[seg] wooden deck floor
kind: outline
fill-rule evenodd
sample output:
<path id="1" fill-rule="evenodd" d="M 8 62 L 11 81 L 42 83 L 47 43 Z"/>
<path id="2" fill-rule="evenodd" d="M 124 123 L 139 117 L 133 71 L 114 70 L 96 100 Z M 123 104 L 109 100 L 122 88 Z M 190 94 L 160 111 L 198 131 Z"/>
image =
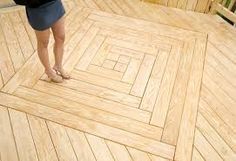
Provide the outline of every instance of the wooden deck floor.
<path id="1" fill-rule="evenodd" d="M 71 72 L 72 79 L 61 84 L 54 84 L 47 81 L 42 67 L 37 57 L 35 36 L 28 24 L 23 10 L 0 13 L 0 147 L 0 161 L 163 161 L 169 160 L 182 161 L 236 161 L 236 155 L 236 30 L 222 21 L 219 17 L 188 12 L 140 2 L 136 0 L 79 0 L 71 1 L 67 0 L 65 6 L 67 11 L 66 24 L 67 37 L 66 42 L 64 67 Z M 52 53 L 53 40 L 50 40 L 50 53 Z M 50 58 L 53 63 L 53 53 Z"/>

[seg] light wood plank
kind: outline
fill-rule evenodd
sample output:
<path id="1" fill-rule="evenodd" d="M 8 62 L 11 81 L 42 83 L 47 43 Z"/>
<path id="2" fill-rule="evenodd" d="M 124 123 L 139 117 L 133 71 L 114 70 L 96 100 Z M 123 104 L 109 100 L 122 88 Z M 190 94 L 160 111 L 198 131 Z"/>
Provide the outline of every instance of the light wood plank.
<path id="1" fill-rule="evenodd" d="M 14 74 L 15 73 L 13 64 L 11 58 L 11 56 L 8 49 L 7 44 L 5 40 L 4 34 L 0 25 L 0 46 L 1 50 L 0 61 L 0 65 L 1 75 L 3 82 L 1 83 L 5 84 Z"/>
<path id="2" fill-rule="evenodd" d="M 200 113 L 198 113 L 197 123 L 196 126 L 198 129 L 202 134 L 214 148 L 223 159 L 223 160 L 227 160 L 231 161 L 235 160 L 236 156 L 236 153 L 232 151 L 232 150 L 225 142 L 218 133 L 214 130 Z"/>
<path id="3" fill-rule="evenodd" d="M 15 95 L 17 96 L 33 102 L 37 103 L 54 108 L 55 109 L 63 111 L 74 115 L 92 120 L 111 126 L 117 128 L 132 132 L 141 135 L 152 138 L 159 141 L 163 130 L 157 127 L 127 118 L 119 115 L 115 115 L 104 111 L 98 110 L 95 108 L 74 102 L 63 98 L 50 95 L 33 90 L 21 87 L 16 90 Z M 48 99 L 47 103 L 44 99 Z"/>
<path id="4" fill-rule="evenodd" d="M 119 63 L 119 62 L 115 65 L 114 70 L 121 72 L 125 72 L 127 68 L 127 64 Z"/>
<path id="5" fill-rule="evenodd" d="M 109 69 L 112 69 L 110 70 L 114 69 L 114 68 L 116 64 L 116 62 L 111 60 L 106 59 L 103 63 L 102 67 Z"/>
<path id="6" fill-rule="evenodd" d="M 104 43 L 103 43 L 95 56 L 92 61 L 91 64 L 99 66 L 101 66 L 106 59 L 107 56 L 110 51 L 111 47 L 110 45 L 106 43 L 106 39 Z"/>
<path id="7" fill-rule="evenodd" d="M 133 84 L 135 80 L 137 75 L 138 75 L 139 69 L 141 65 L 142 61 L 137 59 L 133 59 L 133 57 L 130 61 L 130 62 L 123 76 L 122 81 L 128 83 L 132 84 L 132 82 Z"/>
<path id="8" fill-rule="evenodd" d="M 157 97 L 153 112 L 152 118 L 150 123 L 157 126 L 164 127 L 164 125 L 166 118 L 170 101 L 171 99 L 172 92 L 174 85 L 177 73 L 182 50 L 180 44 L 179 45 L 174 47 L 171 51 L 170 54 L 165 71 L 161 84 L 161 85 L 158 96 Z"/>
<path id="9" fill-rule="evenodd" d="M 118 102 L 111 101 L 103 99 L 99 97 L 76 91 L 53 84 L 48 83 L 41 81 L 39 81 L 34 87 L 34 89 L 36 89 L 39 91 L 53 95 L 60 97 L 62 96 L 67 99 L 70 100 L 86 105 L 105 111 L 112 113 L 130 118 L 136 120 L 146 123 L 148 123 L 150 118 L 150 113 L 142 110 L 121 104 Z M 116 110 L 114 110 L 114 107 L 116 107 Z"/>
<path id="10" fill-rule="evenodd" d="M 120 81 L 122 78 L 123 74 L 124 73 L 120 72 L 114 70 L 108 69 L 101 67 L 93 65 L 89 65 L 89 67 L 87 69 L 88 72 L 93 74 L 98 75 L 103 77 L 112 79 Z"/>
<path id="11" fill-rule="evenodd" d="M 205 161 L 203 157 L 201 155 L 195 147 L 193 150 L 193 152 L 192 161 Z"/>
<path id="12" fill-rule="evenodd" d="M 2 26 L 2 30 L 4 34 L 8 47 L 12 60 L 14 67 L 16 71 L 19 70 L 24 63 L 25 61 L 25 59 L 23 55 L 16 36 L 15 33 L 13 26 L 13 25 L 10 21 L 10 19 L 8 15 L 6 14 L 1 14 L 0 17 L 0 25 Z"/>
<path id="13" fill-rule="evenodd" d="M 207 87 L 203 85 L 202 87 L 201 94 L 201 99 L 203 99 L 211 108 L 211 109 L 215 111 L 219 116 L 227 125 L 231 127 L 232 130 L 236 133 L 235 127 L 236 125 L 235 119 L 236 117 L 235 113 L 229 110 L 228 107 L 225 106 L 218 101 L 218 99 L 215 99 L 215 95 L 206 88 Z"/>
<path id="14" fill-rule="evenodd" d="M 26 60 L 33 54 L 34 50 L 27 33 L 25 28 L 20 17 L 18 12 L 12 12 L 14 13 L 9 13 L 9 17 L 13 25 L 13 27 L 15 31 L 16 36 L 18 40 L 22 53 L 24 56 L 25 60 Z"/>
<path id="15" fill-rule="evenodd" d="M 37 161 L 38 161 L 38 159 L 37 152 L 35 148 L 35 144 L 31 134 L 31 130 L 29 126 L 28 120 L 26 114 L 21 112 L 10 109 L 9 108 L 10 117 L 12 125 L 13 131 L 15 138 L 17 149 L 19 156 L 19 160 L 30 161 L 34 160 Z M 22 129 L 24 129 L 24 132 L 22 132 Z"/>
<path id="16" fill-rule="evenodd" d="M 204 63 L 205 59 L 205 50 L 206 40 L 207 39 L 203 38 L 201 39 L 197 39 L 196 44 L 190 75 L 185 102 L 184 108 L 182 116 L 182 120 L 180 126 L 179 138 L 178 138 L 176 151 L 175 155 L 175 159 L 178 160 L 183 160 L 181 161 L 190 160 L 191 158 L 192 151 L 192 147 L 194 136 L 194 132 L 196 120 L 200 90 L 203 72 Z M 185 130 L 188 129 L 187 131 Z"/>
<path id="17" fill-rule="evenodd" d="M 29 123 L 32 131 L 32 135 L 34 140 L 36 149 L 37 149 L 38 157 L 40 161 L 58 161 L 57 155 L 55 150 L 51 139 L 50 136 L 47 125 L 46 126 L 45 120 L 39 118 L 34 116 L 28 115 Z"/>
<path id="18" fill-rule="evenodd" d="M 106 143 L 104 139 L 94 136 L 95 135 L 86 134 L 86 136 L 91 147 L 95 156 L 97 161 L 115 161 L 109 149 L 108 148 Z"/>
<path id="19" fill-rule="evenodd" d="M 127 148 L 131 156 L 134 161 L 151 161 L 151 160 L 148 155 L 148 154 L 142 151 L 140 151 L 136 149 L 128 147 Z"/>
<path id="20" fill-rule="evenodd" d="M 121 15 L 125 15 L 124 14 L 121 8 L 117 5 L 116 1 L 111 0 L 107 0 L 103 2 L 106 3 L 107 3 L 113 12 L 113 13 Z"/>
<path id="21" fill-rule="evenodd" d="M 96 36 L 92 42 L 89 47 L 86 51 L 83 56 L 78 63 L 75 68 L 76 69 L 85 71 L 87 69 L 93 58 L 97 53 L 97 52 L 103 43 L 105 39 L 103 36 Z"/>
<path id="22" fill-rule="evenodd" d="M 154 65 L 153 70 L 151 74 L 150 78 L 148 82 L 147 88 L 144 94 L 141 105 L 140 106 L 141 109 L 146 110 L 152 112 L 155 104 L 155 101 L 159 92 L 160 87 L 161 83 L 165 70 L 169 55 L 169 53 L 161 50 L 162 51 L 159 51 L 157 58 Z"/>
<path id="23" fill-rule="evenodd" d="M 157 155 L 162 156 L 169 159 L 173 159 L 174 155 L 175 147 L 155 140 L 151 139 L 138 135 L 102 124 L 66 113 L 38 104 L 34 103 L 9 95 L 0 92 L 0 100 L 5 100 L 4 102 L 0 102 L 1 105 L 21 111 L 26 112 L 32 115 L 35 115 L 39 117 L 59 123 L 66 126 L 70 126 L 72 128 L 86 132 L 109 140 L 113 140 L 113 141 L 127 146 L 134 147 L 143 151 L 151 153 Z"/>
<path id="24" fill-rule="evenodd" d="M 112 47 L 111 52 L 116 54 L 129 56 L 129 57 L 140 60 L 143 59 L 144 55 L 144 53 L 129 49 L 130 48 L 123 48 L 115 45 L 113 46 Z"/>
<path id="25" fill-rule="evenodd" d="M 199 105 L 199 109 L 200 113 L 204 116 L 211 126 L 215 127 L 214 128 L 220 135 L 228 145 L 232 148 L 235 153 L 236 151 L 236 135 L 235 130 L 234 130 L 229 126 L 225 123 L 225 122 L 208 104 L 202 99 L 200 99 Z"/>
<path id="26" fill-rule="evenodd" d="M 180 124 L 184 105 L 185 101 L 186 94 L 190 72 L 194 50 L 195 44 L 195 39 L 191 40 L 187 43 L 185 43 L 183 51 L 181 53 L 182 57 L 181 58 L 179 67 L 178 72 L 176 78 L 175 85 L 172 93 L 172 97 L 170 103 L 167 116 L 163 133 L 162 137 L 162 141 L 173 145 L 176 145 L 178 137 Z"/>
<path id="27" fill-rule="evenodd" d="M 209 143 L 200 132 L 197 128 L 195 134 L 195 139 L 194 144 L 196 148 L 197 148 L 199 152 L 204 158 L 206 160 L 223 161 L 223 160 L 219 155 Z"/>
<path id="28" fill-rule="evenodd" d="M 96 161 L 95 157 L 87 140 L 84 133 L 81 132 L 70 128 L 66 128 L 66 130 L 70 139 L 72 145 L 74 149 L 78 159 L 78 161 Z"/>
<path id="29" fill-rule="evenodd" d="M 129 93 L 129 92 L 131 88 L 131 84 L 126 83 L 114 80 L 107 78 L 106 78 L 99 76 L 94 75 L 86 72 L 75 70 L 73 70 L 71 74 L 72 78 L 78 80 L 93 84 L 99 86 L 104 87 L 118 91 L 118 92 Z"/>
<path id="30" fill-rule="evenodd" d="M 75 48 L 71 54 L 66 62 L 65 61 L 64 68 L 68 71 L 72 71 L 74 67 L 80 59 L 88 47 L 89 45 L 95 37 L 98 31 L 98 28 L 92 27 L 87 31 L 84 37 L 80 42 Z"/>
<path id="31" fill-rule="evenodd" d="M 7 108 L 0 106 L 0 160 L 3 161 L 18 161 L 18 155 L 17 153 L 15 141 L 11 126 L 11 124 Z"/>
<path id="32" fill-rule="evenodd" d="M 130 93 L 135 96 L 137 96 L 142 97 L 143 95 L 148 82 L 149 78 L 151 74 L 154 63 L 155 63 L 156 57 L 155 57 L 151 55 L 145 55 L 145 56 L 142 63 L 139 71 L 135 81 L 133 85 Z"/>
<path id="33" fill-rule="evenodd" d="M 124 145 L 122 145 L 115 143 L 111 141 L 106 141 L 106 143 L 115 160 L 116 161 L 132 161 L 132 159 L 130 155 L 129 154 L 129 153 Z"/>
<path id="34" fill-rule="evenodd" d="M 70 81 L 64 83 L 58 84 L 58 85 L 75 90 L 81 92 L 89 94 L 106 99 L 121 103 L 122 104 L 134 107 L 138 107 L 140 103 L 141 99 L 141 98 L 123 93 L 117 91 L 102 87 L 96 86 L 95 85 L 80 81 L 71 79 Z"/>
<path id="35" fill-rule="evenodd" d="M 157 156 L 149 154 L 149 158 L 150 157 L 152 161 L 170 161 L 170 160 Z"/>
<path id="36" fill-rule="evenodd" d="M 141 43 L 143 42 L 138 43 L 138 41 L 135 43 L 129 41 L 117 39 L 115 38 L 108 37 L 106 41 L 106 43 L 110 44 L 111 45 L 115 45 L 119 46 L 123 48 L 126 48 L 138 51 L 138 52 L 147 53 L 153 55 L 157 55 L 157 47 L 153 45 L 145 44 Z"/>
<path id="37" fill-rule="evenodd" d="M 75 152 L 71 144 L 70 140 L 64 127 L 58 124 L 53 123 L 53 122 L 48 121 L 46 122 L 50 133 L 51 137 L 57 153 L 58 155 L 59 160 L 72 161 L 77 161 L 77 156 L 76 158 Z"/>
<path id="38" fill-rule="evenodd" d="M 235 116 L 236 112 L 236 109 L 232 108 L 235 107 L 236 107 L 236 99 L 232 96 L 228 94 L 220 88 L 218 84 L 209 77 L 208 74 L 204 73 L 203 82 L 204 85 L 207 86 L 208 89 L 213 93 L 214 93 L 215 98 L 217 98 L 217 100 L 227 107 L 227 109 L 233 113 Z"/>

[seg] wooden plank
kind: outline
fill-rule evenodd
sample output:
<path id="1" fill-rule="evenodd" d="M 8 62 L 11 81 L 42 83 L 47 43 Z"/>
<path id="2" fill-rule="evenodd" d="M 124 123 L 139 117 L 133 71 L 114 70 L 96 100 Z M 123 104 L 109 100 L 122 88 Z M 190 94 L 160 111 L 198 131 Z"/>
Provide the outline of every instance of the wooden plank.
<path id="1" fill-rule="evenodd" d="M 225 142 L 221 137 L 211 126 L 199 112 L 198 115 L 197 122 L 196 126 L 198 129 L 202 134 L 214 148 L 223 159 L 223 160 L 227 160 L 231 161 L 235 160 L 236 156 L 236 154 Z"/>
<path id="2" fill-rule="evenodd" d="M 132 161 L 132 160 L 131 156 L 130 156 L 128 151 L 126 147 L 123 145 L 118 144 L 111 141 L 106 141 L 106 143 L 115 160 L 116 161 Z"/>
<path id="3" fill-rule="evenodd" d="M 225 92 L 227 96 L 233 98 L 231 99 L 236 100 L 234 97 L 235 95 L 236 97 L 236 86 L 234 86 L 224 78 L 221 74 L 216 71 L 215 70 L 212 66 L 206 63 L 204 69 L 204 76 L 205 76 L 208 78 L 204 81 L 208 83 L 207 84 L 207 85 L 212 82 L 218 86 L 221 90 L 223 90 L 224 94 Z M 206 81 L 210 79 L 211 81 L 208 82 Z"/>
<path id="4" fill-rule="evenodd" d="M 119 15 L 109 14 L 104 12 L 98 11 L 93 11 L 91 15 L 88 18 L 95 21 L 102 22 L 105 24 L 124 27 L 132 29 L 139 31 L 150 32 L 154 34 L 156 34 L 169 37 L 172 38 L 177 38 L 181 40 L 185 39 L 187 37 L 193 37 L 191 36 L 197 37 L 202 36 L 206 36 L 206 35 L 201 33 L 188 30 L 187 31 L 183 29 L 179 28 L 175 28 L 175 27 L 146 21 L 138 19 L 131 18 L 125 17 Z M 184 37 L 182 36 L 185 35 Z"/>
<path id="5" fill-rule="evenodd" d="M 104 87 L 115 90 L 116 91 L 126 93 L 128 94 L 131 88 L 131 84 L 126 83 L 115 80 L 110 79 L 95 75 L 85 72 L 77 70 L 73 70 L 71 74 L 72 78 L 77 80 L 93 84 L 99 86 Z"/>
<path id="6" fill-rule="evenodd" d="M 183 51 L 181 53 L 181 58 L 179 67 L 178 72 L 176 78 L 175 84 L 173 89 L 172 96 L 169 106 L 168 112 L 162 137 L 162 141 L 173 145 L 176 145 L 178 137 L 180 124 L 184 105 L 185 101 L 186 93 L 188 85 L 189 75 L 190 77 L 190 72 L 194 50 L 195 44 L 195 39 L 193 39 L 186 43 L 185 43 Z"/>
<path id="7" fill-rule="evenodd" d="M 11 58 L 7 45 L 6 41 L 5 40 L 4 34 L 1 27 L 0 25 L 0 46 L 1 50 L 0 61 L 0 65 L 1 75 L 3 82 L 4 85 L 14 74 L 15 73 L 13 64 Z"/>
<path id="8" fill-rule="evenodd" d="M 170 161 L 170 160 L 157 156 L 149 154 L 149 158 L 150 157 L 152 161 Z"/>
<path id="9" fill-rule="evenodd" d="M 12 131 L 11 124 L 7 108 L 0 106 L 0 160 L 3 161 L 18 161 L 18 156 L 15 143 L 14 136 Z"/>
<path id="10" fill-rule="evenodd" d="M 208 64 L 209 64 L 218 72 L 229 82 L 234 86 L 236 87 L 236 74 L 234 72 L 236 69 L 235 63 L 234 63 L 231 61 L 218 50 L 214 47 L 212 46 L 207 48 L 207 55 L 206 60 Z M 226 64 L 228 65 L 225 65 Z"/>
<path id="11" fill-rule="evenodd" d="M 236 117 L 235 112 L 229 109 L 221 103 L 216 99 L 215 100 L 215 95 L 207 89 L 205 85 L 203 85 L 201 91 L 201 99 L 203 99 L 212 109 L 213 110 L 217 113 L 222 120 L 236 133 L 235 126 L 236 126 L 236 122 L 235 117 Z"/>
<path id="12" fill-rule="evenodd" d="M 61 125 L 48 121 L 47 120 L 47 125 L 56 151 L 58 155 L 59 160 L 77 161 L 77 155 L 76 157 L 75 152 L 71 144 L 70 140 L 68 136 L 65 128 Z"/>
<path id="13" fill-rule="evenodd" d="M 194 146 L 193 152 L 192 161 L 204 161 L 204 159 L 195 147 Z"/>
<path id="14" fill-rule="evenodd" d="M 235 107 L 236 105 L 236 99 L 233 98 L 235 97 L 228 94 L 219 87 L 218 84 L 217 84 L 206 74 L 204 74 L 203 80 L 203 84 L 213 93 L 214 93 L 215 98 L 217 98 L 217 100 L 227 107 L 227 109 L 233 113 L 234 114 L 236 114 L 236 110 L 232 107 Z"/>
<path id="15" fill-rule="evenodd" d="M 187 1 L 186 10 L 190 10 L 194 11 L 196 7 L 198 0 L 189 0 Z"/>
<path id="16" fill-rule="evenodd" d="M 145 55 L 145 56 L 142 63 L 140 67 L 140 69 L 137 76 L 135 81 L 132 87 L 130 94 L 134 95 L 135 96 L 142 97 L 144 93 L 146 87 L 150 76 L 152 71 L 152 69 L 156 59 L 156 57 L 151 55 Z"/>
<path id="17" fill-rule="evenodd" d="M 16 36 L 14 30 L 13 25 L 10 21 L 10 19 L 8 15 L 6 14 L 1 14 L 0 17 L 0 25 L 2 26 L 2 30 L 5 36 L 5 37 L 8 47 L 12 60 L 14 67 L 16 71 L 19 70 L 24 63 L 25 60 L 20 47 Z"/>
<path id="18" fill-rule="evenodd" d="M 95 157 L 87 140 L 84 133 L 81 132 L 70 128 L 66 128 L 66 130 L 70 139 L 72 145 L 79 161 L 96 161 Z"/>
<path id="19" fill-rule="evenodd" d="M 178 1 L 179 0 L 168 0 L 168 7 L 177 7 Z"/>
<path id="20" fill-rule="evenodd" d="M 83 56 L 75 67 L 75 69 L 81 70 L 85 71 L 87 69 L 93 58 L 97 53 L 97 52 L 103 43 L 105 39 L 105 37 L 101 36 L 96 36 L 92 42 L 91 43 L 89 47 L 85 52 Z"/>
<path id="21" fill-rule="evenodd" d="M 145 53 L 153 55 L 157 55 L 157 47 L 153 45 L 145 44 L 141 43 L 143 42 L 138 43 L 134 43 L 129 41 L 117 39 L 115 38 L 108 37 L 106 41 L 106 43 L 110 44 L 111 45 L 116 45 L 121 47 L 130 49 L 135 50 L 139 52 Z"/>
<path id="22" fill-rule="evenodd" d="M 162 129 L 159 128 L 154 126 L 127 118 L 119 115 L 115 115 L 92 107 L 69 100 L 43 93 L 25 88 L 20 87 L 16 90 L 15 95 L 21 98 L 40 104 L 51 107 L 55 109 L 75 115 L 81 117 L 99 122 L 110 126 L 128 131 L 151 138 L 155 139 L 156 140 L 160 140 L 162 132 Z M 50 101 L 45 102 L 46 97 Z M 129 126 L 132 125 L 132 127 Z"/>
<path id="23" fill-rule="evenodd" d="M 54 84 L 48 83 L 41 81 L 40 81 L 33 87 L 39 91 L 60 97 L 62 96 L 67 99 L 70 100 L 99 109 L 105 111 L 115 114 L 120 115 L 136 120 L 146 123 L 148 123 L 150 118 L 151 113 L 142 110 L 121 104 L 120 103 L 102 99 L 102 98 L 72 90 L 72 89 L 65 88 Z M 114 110 L 114 107 L 116 107 L 116 110 Z"/>
<path id="24" fill-rule="evenodd" d="M 134 161 L 151 161 L 151 160 L 148 155 L 148 154 L 142 151 L 140 151 L 136 149 L 128 147 L 127 148 L 131 156 Z"/>
<path id="25" fill-rule="evenodd" d="M 89 45 L 95 37 L 98 31 L 98 28 L 92 27 L 91 27 L 85 35 L 83 39 L 80 42 L 75 48 L 71 54 L 66 62 L 65 61 L 64 67 L 68 72 L 72 71 L 74 67 L 82 56 L 88 47 Z"/>
<path id="26" fill-rule="evenodd" d="M 84 1 L 89 8 L 95 9 L 99 9 L 99 8 L 95 2 L 97 1 L 91 0 L 84 0 Z"/>
<path id="27" fill-rule="evenodd" d="M 21 19 L 23 22 L 25 28 L 29 37 L 30 41 L 32 44 L 34 50 L 37 49 L 37 41 L 36 36 L 33 29 L 32 28 L 29 24 L 28 21 L 27 16 L 25 10 L 20 10 L 19 12 L 18 10 Z"/>
<path id="28" fill-rule="evenodd" d="M 35 144 L 31 134 L 31 130 L 29 126 L 28 120 L 26 114 L 21 112 L 10 109 L 9 110 L 10 115 L 12 126 L 12 127 L 15 139 L 17 149 L 19 157 L 19 160 L 30 161 L 34 160 L 37 161 L 38 161 L 38 158 L 37 153 L 35 148 Z M 22 129 L 24 129 L 24 132 L 22 132 Z"/>
<path id="29" fill-rule="evenodd" d="M 210 0 L 198 0 L 197 3 L 195 10 L 195 11 L 205 13 L 205 12 L 207 8 L 208 2 Z"/>
<path id="30" fill-rule="evenodd" d="M 91 63 L 91 64 L 99 66 L 101 66 L 106 59 L 107 56 L 110 51 L 111 47 L 110 45 L 106 43 L 106 39 L 103 44 L 102 44 L 100 48 L 94 57 Z"/>
<path id="31" fill-rule="evenodd" d="M 104 139 L 94 136 L 95 135 L 86 134 L 86 136 L 91 147 L 95 156 L 97 161 L 115 161 L 109 149 L 108 148 L 106 143 Z"/>
<path id="32" fill-rule="evenodd" d="M 180 123 L 179 137 L 177 142 L 177 146 L 175 155 L 175 159 L 184 161 L 191 160 L 192 148 L 192 146 L 194 138 L 194 133 L 196 120 L 200 90 L 202 78 L 205 56 L 206 38 L 201 38 L 203 39 L 197 39 L 194 53 L 192 66 L 191 70 L 190 75 L 187 91 L 184 108 L 182 116 L 181 125 Z M 185 130 L 188 129 L 187 131 Z"/>
<path id="33" fill-rule="evenodd" d="M 114 69 L 114 67 L 116 64 L 116 62 L 115 61 L 106 59 L 103 63 L 102 67 L 109 69 Z"/>
<path id="34" fill-rule="evenodd" d="M 114 70 L 108 69 L 101 67 L 93 65 L 89 65 L 88 69 L 87 67 L 87 72 L 92 73 L 90 74 L 98 75 L 103 77 L 112 79 L 120 81 L 122 78 L 123 74 L 124 73 L 120 72 Z"/>
<path id="35" fill-rule="evenodd" d="M 96 0 L 96 2 L 100 9 L 101 10 L 111 13 L 113 12 L 107 3 L 104 2 L 104 0 Z"/>
<path id="36" fill-rule="evenodd" d="M 119 62 L 115 65 L 114 70 L 121 72 L 125 72 L 127 68 L 127 64 L 119 63 Z"/>
<path id="37" fill-rule="evenodd" d="M 141 105 L 140 104 L 140 109 L 146 110 L 152 112 L 155 104 L 155 101 L 159 92 L 160 87 L 161 83 L 165 70 L 169 55 L 169 53 L 161 50 L 159 52 L 156 60 L 148 83 L 147 88 L 144 94 Z"/>
<path id="38" fill-rule="evenodd" d="M 197 148 L 199 152 L 203 157 L 206 160 L 223 161 L 223 160 L 210 144 L 204 137 L 197 128 L 195 134 L 195 139 L 194 144 L 196 148 Z"/>
<path id="39" fill-rule="evenodd" d="M 95 85 L 80 81 L 71 79 L 70 81 L 59 84 L 58 85 L 75 90 L 81 92 L 96 96 L 105 99 L 110 100 L 121 103 L 122 104 L 134 107 L 138 107 L 141 101 L 141 98 L 124 93 L 118 92 L 117 91 L 102 87 L 97 86 Z"/>
<path id="40" fill-rule="evenodd" d="M 224 122 L 226 121 L 222 120 L 222 119 L 207 103 L 207 102 L 202 99 L 200 99 L 199 106 L 199 112 L 204 116 L 211 126 L 213 126 L 216 131 L 217 131 L 227 144 L 231 147 L 233 151 L 236 151 L 236 137 L 235 130 L 233 129 Z"/>
<path id="41" fill-rule="evenodd" d="M 158 96 L 157 95 L 156 103 L 154 107 L 152 118 L 150 123 L 157 126 L 164 127 L 164 125 L 168 110 L 170 101 L 171 99 L 172 92 L 174 85 L 177 73 L 180 60 L 182 47 L 178 45 L 179 46 L 176 46 L 171 50 L 169 58 L 167 64 L 166 68 L 161 84 Z"/>
<path id="42" fill-rule="evenodd" d="M 142 60 L 134 59 L 132 58 L 130 61 L 130 62 L 123 76 L 122 81 L 123 82 L 130 83 L 130 84 L 134 83 L 134 82 L 139 71 L 140 65 L 141 67 Z"/>
<path id="43" fill-rule="evenodd" d="M 136 30 L 123 27 L 113 26 L 115 25 L 106 24 L 99 22 L 95 22 L 95 26 L 97 26 L 101 29 L 99 33 L 99 35 L 106 36 L 108 36 L 112 38 L 130 42 L 136 45 L 141 45 L 146 48 L 152 51 L 151 47 L 152 48 L 154 47 L 159 48 L 164 50 L 168 50 L 171 48 L 170 43 L 173 43 L 174 40 L 170 38 L 164 36 L 156 35 L 152 34 L 148 32 L 141 32 Z M 164 41 L 165 39 L 165 43 Z"/>
<path id="44" fill-rule="evenodd" d="M 0 93 L 0 100 L 5 100 L 4 102 L 0 102 L 1 105 L 21 111 L 26 112 L 29 114 L 37 116 L 66 126 L 70 126 L 72 128 L 86 132 L 109 140 L 113 140 L 113 141 L 127 146 L 134 147 L 143 151 L 151 153 L 155 155 L 162 156 L 169 159 L 173 159 L 174 155 L 175 147 L 155 140 L 151 139 L 135 134 L 122 130 L 115 128 L 89 120 L 79 117 L 57 110 L 38 104 L 27 101 L 4 93 Z"/>
<path id="45" fill-rule="evenodd" d="M 187 4 L 188 0 L 179 0 L 177 6 L 177 8 L 184 9 L 186 9 Z"/>
<path id="46" fill-rule="evenodd" d="M 27 33 L 22 21 L 20 17 L 18 12 L 13 12 L 8 14 L 11 21 L 13 25 L 13 27 L 15 31 L 16 36 L 18 40 L 22 53 L 24 56 L 25 60 L 26 60 L 33 54 L 34 50 Z"/>
<path id="47" fill-rule="evenodd" d="M 58 161 L 57 155 L 49 133 L 48 128 L 45 121 L 44 120 L 34 116 L 28 115 L 29 123 L 32 131 L 32 135 L 35 145 L 37 151 L 38 157 L 40 161 Z"/>
<path id="48" fill-rule="evenodd" d="M 113 12 L 113 13 L 121 15 L 124 15 L 124 13 L 121 8 L 117 5 L 116 1 L 111 0 L 107 0 L 103 2 L 106 3 L 107 3 L 109 7 L 110 7 Z"/>
<path id="49" fill-rule="evenodd" d="M 131 58 L 140 60 L 143 59 L 144 55 L 144 53 L 129 49 L 130 48 L 125 48 L 114 45 L 115 46 L 112 46 L 111 52 L 115 54 L 121 55 L 125 55 L 131 57 Z"/>

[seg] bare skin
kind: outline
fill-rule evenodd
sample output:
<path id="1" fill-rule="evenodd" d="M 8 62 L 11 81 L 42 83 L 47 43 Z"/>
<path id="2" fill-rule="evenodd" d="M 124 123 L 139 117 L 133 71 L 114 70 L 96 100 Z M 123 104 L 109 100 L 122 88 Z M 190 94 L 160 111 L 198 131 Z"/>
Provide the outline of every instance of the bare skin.
<path id="1" fill-rule="evenodd" d="M 45 72 L 52 81 L 59 83 L 63 81 L 63 79 L 61 78 L 67 79 L 71 78 L 69 76 L 64 70 L 62 66 L 64 50 L 65 35 L 64 18 L 63 16 L 62 18 L 57 21 L 51 28 L 55 42 L 54 46 L 54 50 L 55 62 L 54 66 L 52 68 L 49 61 L 48 48 L 50 33 L 50 29 L 47 29 L 43 31 L 35 31 L 36 34 L 38 47 L 37 46 L 38 54 L 39 58 L 45 69 Z"/>

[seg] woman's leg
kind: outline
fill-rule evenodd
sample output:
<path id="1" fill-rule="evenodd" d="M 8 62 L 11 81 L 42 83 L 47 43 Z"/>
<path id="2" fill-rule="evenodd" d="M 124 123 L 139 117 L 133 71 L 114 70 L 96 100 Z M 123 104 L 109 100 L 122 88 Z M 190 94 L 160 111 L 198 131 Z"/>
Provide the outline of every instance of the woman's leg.
<path id="1" fill-rule="evenodd" d="M 69 78 L 69 76 L 63 69 L 62 63 L 63 63 L 64 46 L 65 38 L 65 32 L 64 21 L 64 17 L 63 17 L 57 21 L 52 27 L 52 30 L 55 41 L 54 47 L 55 61 L 54 69 L 60 72 L 63 78 Z"/>
<path id="2" fill-rule="evenodd" d="M 55 82 L 61 82 L 62 79 L 56 75 L 52 68 L 51 68 L 49 60 L 48 49 L 49 39 L 50 35 L 50 31 L 48 28 L 47 30 L 41 31 L 35 31 L 37 39 L 37 49 L 39 58 L 45 69 L 45 72 L 48 76 L 50 78 Z"/>

